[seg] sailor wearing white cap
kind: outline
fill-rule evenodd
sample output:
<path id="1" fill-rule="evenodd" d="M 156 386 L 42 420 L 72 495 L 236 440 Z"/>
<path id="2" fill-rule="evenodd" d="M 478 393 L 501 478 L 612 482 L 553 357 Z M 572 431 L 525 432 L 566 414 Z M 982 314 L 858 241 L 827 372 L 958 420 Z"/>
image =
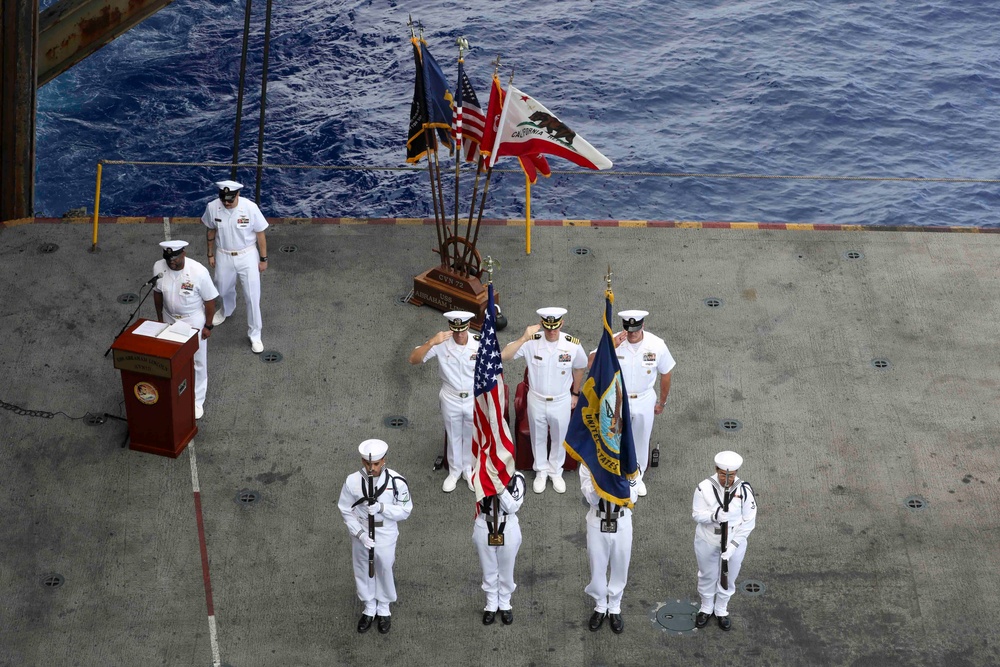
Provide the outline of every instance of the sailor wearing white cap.
<path id="1" fill-rule="evenodd" d="M 676 363 L 663 339 L 644 330 L 644 320 L 650 313 L 642 310 L 625 310 L 617 314 L 622 318 L 623 330 L 613 336 L 625 388 L 628 393 L 633 437 L 640 475 L 638 479 L 637 490 L 639 496 L 646 496 L 647 490 L 642 475 L 649 465 L 650 439 L 655 416 L 662 413 L 670 388 L 672 370 Z M 654 389 L 659 379 L 659 399 Z M 596 349 L 589 355 L 592 364 Z"/>
<path id="2" fill-rule="evenodd" d="M 194 356 L 194 382 L 195 416 L 199 420 L 203 415 L 203 407 L 207 390 L 207 340 L 210 336 L 213 325 L 205 323 L 212 320 L 215 309 L 215 300 L 219 294 L 206 267 L 191 259 L 186 258 L 185 248 L 189 243 L 179 240 L 159 242 L 163 252 L 163 258 L 154 264 L 153 273 L 158 279 L 154 286 L 154 305 L 158 321 L 172 324 L 180 319 L 194 329 L 200 329 L 199 346 Z"/>
<path id="3" fill-rule="evenodd" d="M 449 330 L 440 332 L 412 351 L 409 357 L 409 363 L 416 365 L 437 357 L 442 385 L 438 395 L 448 443 L 448 458 L 449 472 L 441 488 L 446 493 L 454 490 L 459 479 L 464 476 L 468 485 L 472 489 L 472 471 L 473 465 L 472 448 L 474 400 L 474 373 L 480 336 L 469 336 L 469 327 L 476 314 L 466 311 L 449 311 L 443 315 L 448 320 Z"/>
<path id="4" fill-rule="evenodd" d="M 757 508 L 754 493 L 749 484 L 735 475 L 744 461 L 740 455 L 731 451 L 723 451 L 715 456 L 716 474 L 702 481 L 694 491 L 692 517 L 697 522 L 694 545 L 698 566 L 698 588 L 702 604 L 696 618 L 696 628 L 704 627 L 714 613 L 722 630 L 729 630 L 732 624 L 728 614 L 728 603 L 735 590 L 746 548 L 748 537 L 755 527 Z M 722 561 L 728 561 L 727 586 L 723 587 L 721 580 Z M 726 540 L 725 550 L 721 547 L 723 536 Z M 724 508 L 728 497 L 728 511 Z"/>
<path id="5" fill-rule="evenodd" d="M 412 511 L 412 504 L 406 480 L 395 471 L 386 467 L 387 442 L 376 439 L 362 441 L 358 448 L 362 459 L 362 468 L 347 477 L 339 497 L 338 506 L 351 538 L 352 558 L 357 594 L 364 606 L 357 628 L 359 633 L 367 632 L 376 618 L 379 632 L 385 634 L 389 632 L 391 624 L 389 605 L 397 599 L 393 571 L 398 530 L 397 523 L 406 519 Z M 369 576 L 369 560 L 373 549 L 374 576 Z M 369 532 L 369 516 L 374 517 L 374 539 Z"/>
<path id="6" fill-rule="evenodd" d="M 527 398 L 527 414 L 534 461 L 535 478 L 532 486 L 534 493 L 543 493 L 547 479 L 551 477 L 553 489 L 559 493 L 565 493 L 566 486 L 562 476 L 566 453 L 563 443 L 568 429 L 571 413 L 576 404 L 587 365 L 587 355 L 577 338 L 561 332 L 566 308 L 549 307 L 536 310 L 541 323 L 528 326 L 522 336 L 505 347 L 501 356 L 504 361 L 524 357 L 527 362 L 529 391 Z M 548 437 L 552 439 L 550 451 L 546 451 Z"/>
<path id="7" fill-rule="evenodd" d="M 268 266 L 267 247 L 265 231 L 269 225 L 255 202 L 238 195 L 244 185 L 230 180 L 216 182 L 219 197 L 208 203 L 201 219 L 207 230 L 207 252 L 209 265 L 215 269 L 215 279 L 223 300 L 223 307 L 214 315 L 213 324 L 219 325 L 234 312 L 236 301 L 236 281 L 238 277 L 243 290 L 246 307 L 249 339 L 254 353 L 263 352 L 263 344 L 261 339 L 262 321 L 260 306 L 260 275 Z"/>

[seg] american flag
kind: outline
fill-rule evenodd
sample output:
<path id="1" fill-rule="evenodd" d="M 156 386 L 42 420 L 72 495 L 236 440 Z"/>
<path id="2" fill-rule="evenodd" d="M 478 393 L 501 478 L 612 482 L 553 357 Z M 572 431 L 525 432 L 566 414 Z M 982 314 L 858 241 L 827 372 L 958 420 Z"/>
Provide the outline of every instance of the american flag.
<path id="1" fill-rule="evenodd" d="M 475 407 L 474 412 L 474 429 L 472 445 L 474 459 L 473 482 L 478 502 L 487 496 L 497 495 L 502 492 L 515 472 L 514 443 L 505 416 L 507 400 L 500 349 L 496 335 L 494 290 L 491 282 L 488 286 L 488 299 L 485 317 L 481 329 L 481 337 L 475 369 L 474 380 Z"/>
<path id="2" fill-rule="evenodd" d="M 457 147 L 462 147 L 463 139 L 469 139 L 465 142 L 464 151 L 467 162 L 475 161 L 478 157 L 480 143 L 482 139 L 485 116 L 474 90 L 464 70 L 463 61 L 458 62 L 458 83 L 456 91 L 453 114 L 453 126 L 452 131 Z"/>

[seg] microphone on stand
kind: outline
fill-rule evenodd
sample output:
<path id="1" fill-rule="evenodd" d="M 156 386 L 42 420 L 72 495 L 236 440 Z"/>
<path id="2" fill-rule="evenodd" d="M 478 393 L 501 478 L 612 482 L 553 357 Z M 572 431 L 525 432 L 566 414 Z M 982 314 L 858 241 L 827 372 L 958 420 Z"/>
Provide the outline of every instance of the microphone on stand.
<path id="1" fill-rule="evenodd" d="M 148 280 L 143 286 L 153 285 L 163 276 L 165 272 L 160 272 Z"/>

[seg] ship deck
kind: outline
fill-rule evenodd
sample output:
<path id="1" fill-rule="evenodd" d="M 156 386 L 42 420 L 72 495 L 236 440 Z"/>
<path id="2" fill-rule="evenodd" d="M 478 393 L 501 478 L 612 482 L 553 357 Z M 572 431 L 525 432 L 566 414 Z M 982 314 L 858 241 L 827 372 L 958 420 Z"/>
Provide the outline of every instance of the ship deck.
<path id="1" fill-rule="evenodd" d="M 773 229 L 755 225 L 551 224 L 533 228 L 531 255 L 525 254 L 523 226 L 485 225 L 478 247 L 501 263 L 493 278 L 510 325 L 499 337 L 503 345 L 536 321 L 537 306 L 568 307 L 565 329 L 592 349 L 600 335 L 605 270 L 612 265 L 617 307 L 648 309 L 647 329 L 665 338 L 677 362 L 668 403 L 652 434 L 662 454 L 636 510 L 633 555 L 623 606 L 625 633 L 589 632 L 584 510 L 575 472 L 567 474 L 568 493 L 529 494 L 520 513 L 524 542 L 517 560 L 514 625 L 483 627 L 479 564 L 472 544 L 473 496 L 464 486 L 446 496 L 432 464 L 442 447 L 437 368 L 409 366 L 408 351 L 445 326 L 438 311 L 403 303 L 415 276 L 435 264 L 433 228 L 398 220 L 377 224 L 274 224 L 267 234 L 271 266 L 263 278 L 264 345 L 282 359 L 268 364 L 250 351 L 239 300 L 235 317 L 215 329 L 209 345 L 209 393 L 195 442 L 176 460 L 123 449 L 127 426 L 119 420 L 66 418 L 123 413 L 120 377 L 104 353 L 135 306 L 116 301 L 148 278 L 165 232 L 192 242 L 189 256 L 204 263 L 204 230 L 192 220 L 141 219 L 137 224 L 102 224 L 96 253 L 86 225 L 37 222 L 0 229 L 0 318 L 5 344 L 0 348 L 3 493 L 0 665 L 227 665 L 234 667 L 329 665 L 936 665 L 1000 665 L 994 613 L 1000 604 L 1000 475 L 997 468 L 1000 386 L 996 333 L 1000 328 L 1000 247 L 992 234 Z M 370 436 L 390 442 L 389 465 L 409 479 L 415 510 L 401 528 L 395 571 L 398 596 L 390 635 L 356 634 L 358 614 L 347 535 L 335 504 L 345 477 L 358 467 L 357 444 Z M 712 457 L 727 448 L 745 456 L 742 474 L 756 489 L 760 512 L 730 609 L 735 628 L 672 632 L 656 621 L 658 609 L 697 599 L 691 500 L 694 486 L 712 472 Z M 525 367 L 519 360 L 507 365 L 511 388 Z M 255 493 L 256 503 L 239 502 L 240 491 Z M 154 317 L 150 299 L 139 317 Z"/>

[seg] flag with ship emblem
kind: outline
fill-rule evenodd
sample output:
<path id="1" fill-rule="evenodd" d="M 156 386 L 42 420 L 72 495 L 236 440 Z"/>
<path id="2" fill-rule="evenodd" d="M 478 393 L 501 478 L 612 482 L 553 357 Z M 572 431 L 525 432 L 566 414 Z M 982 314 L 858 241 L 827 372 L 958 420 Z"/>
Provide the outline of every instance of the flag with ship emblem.
<path id="1" fill-rule="evenodd" d="M 413 46 L 416 72 L 413 98 L 411 104 L 407 145 L 407 162 L 416 163 L 430 151 L 437 151 L 439 141 L 450 150 L 452 146 L 450 131 L 452 122 L 451 107 L 452 96 L 449 91 L 442 71 L 421 39 L 414 37 L 410 39 Z"/>
<path id="2" fill-rule="evenodd" d="M 474 374 L 474 425 L 472 445 L 474 461 L 473 484 L 478 502 L 485 497 L 501 494 L 515 472 L 514 444 L 505 415 L 508 401 L 503 375 L 503 366 L 496 332 L 494 291 L 492 281 L 488 285 L 488 298 Z"/>
<path id="3" fill-rule="evenodd" d="M 603 171 L 612 167 L 612 162 L 571 129 L 535 99 L 510 85 L 504 98 L 502 111 L 491 151 L 490 166 L 494 165 L 497 158 L 503 156 L 519 156 L 544 153 L 559 156 L 585 168 Z"/>
<path id="4" fill-rule="evenodd" d="M 456 144 L 456 149 L 461 151 L 464 142 L 464 153 L 466 162 L 471 162 L 477 159 L 479 154 L 479 147 L 482 140 L 485 121 L 485 114 L 479 103 L 478 98 L 464 70 L 463 60 L 459 60 L 458 67 L 458 82 L 454 98 L 453 121 L 453 133 Z"/>
<path id="5" fill-rule="evenodd" d="M 613 291 L 607 289 L 604 328 L 588 378 L 583 384 L 576 408 L 572 412 L 564 446 L 572 457 L 587 466 L 592 476 L 595 489 L 602 498 L 619 505 L 632 507 L 630 481 L 637 477 L 638 469 L 632 432 L 628 400 L 615 350 L 610 323 L 612 318 Z"/>
<path id="6" fill-rule="evenodd" d="M 483 134 L 480 145 L 480 150 L 483 155 L 490 156 L 498 135 L 504 103 L 504 92 L 499 79 L 495 74 L 492 81 L 491 92 L 485 117 Z M 521 166 L 531 184 L 536 183 L 538 172 L 546 177 L 550 176 L 551 170 L 545 157 L 536 153 L 532 154 L 527 152 L 518 155 Z M 491 167 L 496 160 L 489 162 Z M 501 153 L 506 156 L 511 153 Z"/>

